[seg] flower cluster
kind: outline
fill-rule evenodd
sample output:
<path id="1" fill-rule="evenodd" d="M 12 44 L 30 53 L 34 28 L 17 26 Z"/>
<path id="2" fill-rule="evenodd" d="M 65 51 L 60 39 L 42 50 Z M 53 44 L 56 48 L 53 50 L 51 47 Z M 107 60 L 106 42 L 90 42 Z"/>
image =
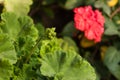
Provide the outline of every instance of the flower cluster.
<path id="1" fill-rule="evenodd" d="M 75 8 L 74 11 L 75 15 L 74 16 L 75 25 L 76 29 L 81 30 L 79 31 L 84 31 L 85 34 L 84 34 L 86 38 L 90 40 L 94 40 L 96 42 L 100 42 L 101 41 L 101 37 L 104 31 L 104 26 L 103 28 L 105 20 L 100 11 L 98 10 L 92 10 L 92 7 L 90 6 L 87 6 L 83 7 Z"/>

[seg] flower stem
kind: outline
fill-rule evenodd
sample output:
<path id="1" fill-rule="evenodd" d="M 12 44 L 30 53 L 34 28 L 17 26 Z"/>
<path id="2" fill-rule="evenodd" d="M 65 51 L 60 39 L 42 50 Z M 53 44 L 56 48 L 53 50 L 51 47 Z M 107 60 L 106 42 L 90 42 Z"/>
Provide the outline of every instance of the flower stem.
<path id="1" fill-rule="evenodd" d="M 120 7 L 118 7 L 110 16 L 111 20 L 113 17 L 114 16 L 119 12 L 120 12 Z"/>
<path id="2" fill-rule="evenodd" d="M 27 63 L 31 57 L 35 49 L 38 45 L 40 41 L 42 38 L 40 36 L 37 42 L 30 52 L 30 53 L 26 59 L 25 63 Z"/>

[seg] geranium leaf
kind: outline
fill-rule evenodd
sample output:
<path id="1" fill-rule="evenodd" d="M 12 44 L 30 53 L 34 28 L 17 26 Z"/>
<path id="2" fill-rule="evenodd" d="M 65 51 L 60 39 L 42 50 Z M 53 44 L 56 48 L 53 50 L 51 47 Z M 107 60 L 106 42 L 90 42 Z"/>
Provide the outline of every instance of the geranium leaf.
<path id="1" fill-rule="evenodd" d="M 33 21 L 30 17 L 26 16 L 23 16 L 19 18 L 19 22 L 21 27 L 21 30 L 19 34 L 21 36 L 28 36 L 28 35 L 32 37 L 33 40 L 36 40 L 38 37 L 38 31 L 36 27 L 34 26 Z"/>
<path id="2" fill-rule="evenodd" d="M 111 10 L 111 8 L 103 1 L 95 1 L 94 7 L 95 6 L 97 8 L 102 8 L 103 12 L 104 12 L 109 16 L 110 16 Z"/>
<path id="3" fill-rule="evenodd" d="M 5 12 L 6 13 L 2 13 L 1 17 L 2 21 L 1 23 L 1 27 L 3 31 L 3 32 L 8 33 L 11 38 L 15 39 L 16 37 L 20 31 L 20 26 L 18 21 L 18 17 L 13 13 Z"/>
<path id="4" fill-rule="evenodd" d="M 120 80 L 120 64 L 119 66 L 120 60 L 120 53 L 119 55 L 120 52 L 120 51 L 119 51 L 114 47 L 109 47 L 105 54 L 104 61 L 104 63 L 108 68 L 113 75 L 119 80 Z"/>
<path id="5" fill-rule="evenodd" d="M 17 59 L 16 53 L 14 47 L 12 43 L 7 35 L 1 33 L 0 36 L 0 60 L 5 60 L 9 62 L 11 64 L 12 64 L 16 63 Z"/>
<path id="6" fill-rule="evenodd" d="M 107 35 L 119 35 L 119 32 L 116 26 L 113 21 L 109 19 L 106 17 L 104 18 L 106 19 L 105 22 L 106 20 L 105 25 L 105 29 L 106 27 L 104 34 Z"/>
<path id="7" fill-rule="evenodd" d="M 95 80 L 96 77 L 94 69 L 92 67 L 86 60 L 82 59 L 82 57 L 76 53 L 75 49 L 74 49 L 70 47 L 73 47 L 68 45 L 67 49 L 63 49 L 62 46 L 64 46 L 65 42 L 61 40 L 57 39 L 51 39 L 53 40 L 48 40 L 44 41 L 47 43 L 42 43 L 43 47 L 42 45 L 40 50 L 41 60 L 41 64 L 42 64 L 40 68 L 41 72 L 42 75 L 50 77 L 54 77 L 54 80 L 89 80 L 87 79 L 91 80 Z"/>
<path id="8" fill-rule="evenodd" d="M 72 37 L 77 30 L 76 30 L 74 26 L 74 22 L 73 21 L 69 22 L 63 29 L 62 34 L 64 36 L 68 36 Z"/>
<path id="9" fill-rule="evenodd" d="M 53 80 L 60 80 L 58 79 L 67 80 L 89 80 L 87 79 L 91 80 L 95 80 L 95 74 L 94 70 L 87 61 L 83 60 L 80 56 L 73 51 L 67 52 L 69 53 L 63 52 L 58 51 L 60 52 L 50 53 L 46 53 L 43 57 L 41 61 L 42 62 L 41 71 L 43 75 L 51 77 L 55 77 L 55 79 Z"/>
<path id="10" fill-rule="evenodd" d="M 30 9 L 31 8 L 29 8 L 32 3 L 32 0 L 22 0 L 24 1 L 18 0 L 4 0 L 4 3 L 5 11 L 10 12 L 12 12 L 18 15 L 19 16 L 23 15 L 27 15 Z"/>
<path id="11" fill-rule="evenodd" d="M 12 65 L 9 64 L 9 62 L 2 60 L 0 60 L 0 80 L 10 80 L 10 76 L 11 77 L 13 72 L 13 68 Z"/>
<path id="12" fill-rule="evenodd" d="M 0 33 L 0 80 L 10 80 L 10 77 L 12 77 L 13 71 L 13 63 L 14 65 L 17 61 L 17 58 L 15 50 L 13 45 L 11 41 L 7 35 L 2 33 Z"/>
<path id="13" fill-rule="evenodd" d="M 29 64 L 24 64 L 22 69 L 21 69 L 19 73 L 16 73 L 19 75 L 14 76 L 13 80 L 32 80 L 37 78 L 38 77 L 35 71 L 33 69 L 32 71 L 32 66 Z"/>
<path id="14" fill-rule="evenodd" d="M 82 0 L 66 0 L 64 7 L 67 9 L 72 9 L 81 5 L 82 4 Z"/>

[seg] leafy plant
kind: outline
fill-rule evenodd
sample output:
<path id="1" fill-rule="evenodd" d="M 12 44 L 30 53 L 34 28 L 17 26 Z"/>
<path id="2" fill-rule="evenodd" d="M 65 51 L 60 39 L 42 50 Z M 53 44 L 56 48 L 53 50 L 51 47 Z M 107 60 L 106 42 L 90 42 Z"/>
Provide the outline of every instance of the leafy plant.
<path id="1" fill-rule="evenodd" d="M 78 53 L 78 51 L 77 47 L 74 42 L 70 39 L 66 38 L 62 39 L 63 38 L 57 38 L 56 35 L 55 28 L 50 28 L 44 29 L 39 22 L 39 24 L 34 24 L 32 18 L 31 18 L 27 15 L 30 8 L 30 4 L 33 2 L 30 0 L 26 0 L 21 2 L 21 0 L 14 1 L 12 0 L 3 0 L 4 8 L 3 7 L 3 12 L 1 13 L 0 32 L 0 80 L 89 80 L 95 80 L 96 78 L 95 70 L 94 69 L 87 60 L 83 59 Z M 67 42 L 65 40 L 71 41 L 72 43 L 71 45 Z M 24 5 L 21 8 L 20 5 Z"/>
<path id="2" fill-rule="evenodd" d="M 24 1 L 18 0 L 0 0 L 0 58 L 0 80 L 120 80 L 120 40 L 120 13 L 119 15 L 120 9 L 120 0 L 22 0 Z M 77 9 L 77 16 L 75 22 L 75 9 Z M 98 42 L 94 42 L 93 38 L 95 38 L 99 40 Z M 102 28 L 98 28 L 100 24 L 102 24 Z M 84 25 L 85 28 L 84 31 L 81 31 Z M 91 29 L 94 34 L 90 34 Z M 100 15 L 104 17 L 101 19 Z M 78 26 L 79 30 L 75 27 Z M 81 8 L 85 10 L 81 11 Z M 76 26 L 76 20 L 78 23 Z M 102 34 L 99 32 L 102 31 Z M 86 37 L 85 35 L 86 32 Z"/>

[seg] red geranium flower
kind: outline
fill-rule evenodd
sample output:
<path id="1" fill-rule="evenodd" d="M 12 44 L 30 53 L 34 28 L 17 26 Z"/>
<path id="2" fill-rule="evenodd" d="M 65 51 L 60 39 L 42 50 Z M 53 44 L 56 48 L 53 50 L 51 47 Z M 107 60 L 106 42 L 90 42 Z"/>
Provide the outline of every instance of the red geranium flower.
<path id="1" fill-rule="evenodd" d="M 90 40 L 94 40 L 96 42 L 100 42 L 101 41 L 101 37 L 104 31 L 104 26 L 103 28 L 105 20 L 100 11 L 98 10 L 92 10 L 92 7 L 90 6 L 85 6 L 87 7 L 83 7 L 75 8 L 74 11 L 75 15 L 74 16 L 75 25 L 76 29 L 81 30 L 79 31 L 84 31 L 85 35 L 86 38 Z"/>

